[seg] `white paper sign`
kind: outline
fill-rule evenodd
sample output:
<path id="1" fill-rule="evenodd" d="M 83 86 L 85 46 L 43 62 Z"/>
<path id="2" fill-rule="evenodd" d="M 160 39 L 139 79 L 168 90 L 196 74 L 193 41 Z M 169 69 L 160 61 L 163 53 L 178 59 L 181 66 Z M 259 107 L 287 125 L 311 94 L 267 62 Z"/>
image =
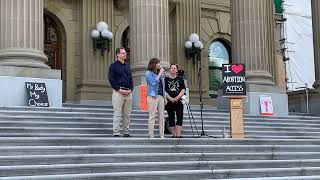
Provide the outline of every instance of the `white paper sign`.
<path id="1" fill-rule="evenodd" d="M 273 109 L 272 100 L 271 96 L 260 96 L 260 103 L 261 115 L 273 115 Z"/>

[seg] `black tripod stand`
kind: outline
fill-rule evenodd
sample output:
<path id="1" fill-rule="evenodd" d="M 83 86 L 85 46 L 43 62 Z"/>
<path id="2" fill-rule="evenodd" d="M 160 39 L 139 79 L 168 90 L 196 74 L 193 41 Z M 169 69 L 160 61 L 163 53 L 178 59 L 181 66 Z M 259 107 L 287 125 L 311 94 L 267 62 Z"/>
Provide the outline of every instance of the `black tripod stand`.
<path id="1" fill-rule="evenodd" d="M 204 131 L 203 120 L 203 109 L 202 94 L 202 80 L 201 76 L 202 78 L 201 73 L 202 68 L 201 65 L 202 67 L 201 58 L 201 54 L 199 54 L 198 57 L 199 66 L 198 70 L 199 86 L 199 93 L 200 107 L 200 111 L 201 127 L 201 136 L 205 136 L 206 135 Z"/>
<path id="2" fill-rule="evenodd" d="M 194 120 L 194 119 L 191 108 L 189 103 L 186 103 L 185 105 L 187 109 L 190 122 L 190 126 L 192 131 L 193 138 L 195 138 L 195 134 L 194 131 L 193 126 L 195 127 L 196 135 L 197 135 L 196 137 L 200 137 L 199 134 L 198 129 Z"/>

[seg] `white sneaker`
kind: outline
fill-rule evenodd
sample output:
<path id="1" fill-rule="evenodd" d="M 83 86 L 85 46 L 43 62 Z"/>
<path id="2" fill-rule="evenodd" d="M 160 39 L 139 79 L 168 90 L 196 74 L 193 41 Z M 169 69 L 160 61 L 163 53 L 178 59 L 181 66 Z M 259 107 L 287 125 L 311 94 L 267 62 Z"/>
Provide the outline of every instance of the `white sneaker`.
<path id="1" fill-rule="evenodd" d="M 160 136 L 161 140 L 162 139 L 166 138 L 164 136 Z"/>
<path id="2" fill-rule="evenodd" d="M 154 138 L 154 136 L 149 136 L 149 138 Z"/>

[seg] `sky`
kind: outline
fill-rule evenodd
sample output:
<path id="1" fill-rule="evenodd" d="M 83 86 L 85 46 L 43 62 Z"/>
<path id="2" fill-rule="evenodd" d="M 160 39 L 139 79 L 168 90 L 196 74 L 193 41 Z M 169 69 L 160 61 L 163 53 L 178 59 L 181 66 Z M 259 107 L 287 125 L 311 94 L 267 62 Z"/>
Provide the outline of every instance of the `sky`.
<path id="1" fill-rule="evenodd" d="M 299 87 L 304 87 L 306 82 L 310 89 L 315 80 L 314 69 L 313 39 L 312 30 L 311 5 L 310 0 L 285 0 L 284 4 L 286 21 L 285 28 L 287 35 L 287 39 L 288 55 L 290 59 L 286 64 L 287 76 L 289 78 L 288 89 L 292 91 L 301 90 Z"/>

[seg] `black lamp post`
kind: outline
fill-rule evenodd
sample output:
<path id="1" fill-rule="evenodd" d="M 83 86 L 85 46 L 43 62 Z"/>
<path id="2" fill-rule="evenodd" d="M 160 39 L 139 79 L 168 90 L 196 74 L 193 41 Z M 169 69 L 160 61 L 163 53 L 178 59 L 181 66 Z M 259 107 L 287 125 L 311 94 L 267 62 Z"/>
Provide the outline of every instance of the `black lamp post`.
<path id="1" fill-rule="evenodd" d="M 199 91 L 200 109 L 201 127 L 202 131 L 201 132 L 201 136 L 205 136 L 206 135 L 204 131 L 203 124 L 203 111 L 202 92 L 202 85 L 201 70 L 202 66 L 201 61 L 201 53 L 203 48 L 203 44 L 202 43 L 199 39 L 199 35 L 195 33 L 191 33 L 189 37 L 189 40 L 185 42 L 185 51 L 186 57 L 187 59 L 192 58 L 194 64 L 197 62 L 195 61 L 199 62 L 198 79 L 199 77 Z"/>
<path id="2" fill-rule="evenodd" d="M 112 40 L 113 36 L 112 32 L 109 31 L 107 23 L 101 21 L 97 23 L 96 27 L 97 29 L 92 30 L 91 35 L 91 37 L 93 41 L 93 48 L 94 50 L 99 49 L 101 52 L 101 56 L 104 56 L 104 53 L 107 49 L 107 53 L 110 51 L 111 45 Z"/>

